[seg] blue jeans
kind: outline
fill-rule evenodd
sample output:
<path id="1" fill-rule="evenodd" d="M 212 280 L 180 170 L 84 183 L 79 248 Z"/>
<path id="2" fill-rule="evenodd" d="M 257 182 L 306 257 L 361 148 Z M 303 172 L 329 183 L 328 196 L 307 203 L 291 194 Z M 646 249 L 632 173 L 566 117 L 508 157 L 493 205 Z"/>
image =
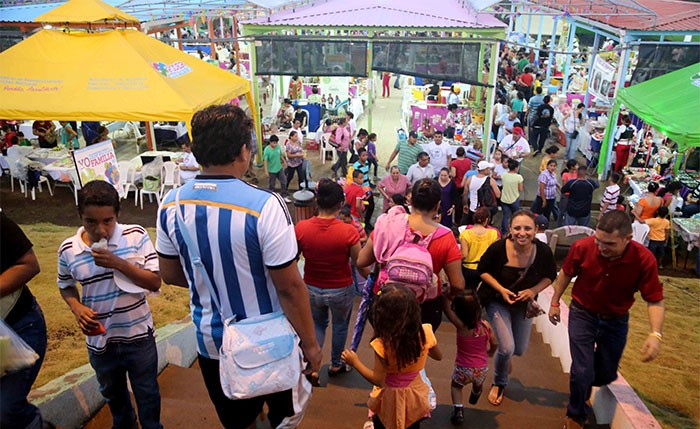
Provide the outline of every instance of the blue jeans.
<path id="1" fill-rule="evenodd" d="M 494 368 L 494 384 L 505 387 L 508 383 L 508 373 L 510 360 L 513 355 L 521 356 L 527 350 L 531 333 L 532 319 L 525 319 L 526 306 L 522 305 L 509 305 L 496 301 L 492 301 L 486 306 L 486 310 L 488 317 L 498 341 L 498 348 L 495 359 Z"/>
<path id="2" fill-rule="evenodd" d="M 564 159 L 567 160 L 571 159 L 575 159 L 577 146 L 578 136 L 575 140 L 573 137 L 573 133 L 565 132 L 565 136 L 567 144 L 564 155 Z"/>
<path id="3" fill-rule="evenodd" d="M 354 298 L 354 289 L 351 285 L 341 288 L 325 289 L 307 285 L 309 292 L 312 315 L 315 327 L 316 338 L 320 346 L 323 347 L 326 329 L 329 322 L 328 312 L 330 311 L 332 319 L 332 333 L 331 366 L 337 367 L 342 365 L 341 355 L 345 347 L 348 333 L 348 329 Z"/>
<path id="4" fill-rule="evenodd" d="M 143 429 L 163 429 L 160 421 L 161 401 L 158 383 L 157 384 L 158 366 L 157 351 L 154 336 L 149 337 L 130 343 L 108 343 L 106 350 L 102 353 L 97 354 L 88 350 L 89 360 L 91 365 L 95 371 L 100 391 L 107 402 L 113 417 L 113 429 L 132 428 L 136 418 L 127 386 L 127 373 L 138 408 L 139 423 Z"/>
<path id="5" fill-rule="evenodd" d="M 587 216 L 581 217 L 576 217 L 572 216 L 567 213 L 564 216 L 564 224 L 565 226 L 576 225 L 589 227 L 590 217 L 591 217 L 590 212 Z"/>
<path id="6" fill-rule="evenodd" d="M 42 425 L 42 419 L 38 408 L 27 401 L 27 397 L 38 374 L 46 352 L 47 338 L 45 319 L 42 310 L 35 300 L 31 310 L 10 326 L 40 357 L 33 366 L 4 376 L 0 382 L 0 421 L 3 429 L 18 429 L 33 428 L 40 429 Z"/>
<path id="7" fill-rule="evenodd" d="M 629 316 L 625 315 L 615 319 L 606 319 L 588 311 L 573 300 L 570 308 L 568 330 L 572 361 L 570 373 L 570 397 L 566 415 L 578 421 L 583 421 L 586 416 L 586 408 L 585 403 L 590 397 L 592 386 L 600 386 L 608 384 L 617 378 L 618 365 L 626 343 Z"/>
<path id="8" fill-rule="evenodd" d="M 512 214 L 518 211 L 520 206 L 520 200 L 519 197 L 516 201 L 510 204 L 501 202 L 503 218 L 502 219 L 501 231 L 504 235 L 508 234 L 509 230 L 509 225 Z"/>

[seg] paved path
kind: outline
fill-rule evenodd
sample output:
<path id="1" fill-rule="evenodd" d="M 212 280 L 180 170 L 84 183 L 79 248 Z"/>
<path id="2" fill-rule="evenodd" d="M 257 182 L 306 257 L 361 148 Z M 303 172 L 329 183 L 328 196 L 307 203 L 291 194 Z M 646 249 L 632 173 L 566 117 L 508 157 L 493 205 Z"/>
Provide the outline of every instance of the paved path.
<path id="1" fill-rule="evenodd" d="M 464 428 L 533 429 L 561 429 L 568 395 L 568 376 L 562 372 L 559 361 L 551 356 L 549 347 L 542 342 L 541 335 L 533 329 L 529 349 L 525 356 L 514 358 L 513 371 L 503 404 L 499 407 L 491 406 L 486 399 L 488 388 L 494 378 L 491 370 L 488 374 L 485 391 L 476 407 L 466 407 Z M 329 380 L 326 375 L 327 361 L 321 371 L 321 387 L 315 388 L 312 399 L 301 429 L 360 429 L 368 416 L 365 405 L 371 386 L 355 371 Z M 170 365 L 159 377 L 162 399 L 162 421 L 165 428 L 170 429 L 221 428 L 214 410 L 210 402 L 198 368 L 183 368 Z M 438 407 L 431 418 L 420 425 L 423 429 L 451 428 L 449 418 L 451 411 L 450 388 L 450 377 L 456 351 L 454 326 L 445 321 L 438 330 L 437 337 L 444 356 L 441 362 L 428 360 L 427 372 L 438 395 Z M 86 427 L 86 429 L 101 429 L 111 427 L 111 417 L 108 408 L 104 407 Z M 366 336 L 358 352 L 364 363 L 372 363 L 372 357 Z M 331 348 L 327 340 L 324 350 L 324 361 L 328 360 Z M 270 427 L 266 422 L 257 426 L 262 429 Z M 365 335 L 372 335 L 369 326 Z M 466 391 L 465 404 L 469 397 Z M 594 429 L 604 426 L 589 426 Z"/>

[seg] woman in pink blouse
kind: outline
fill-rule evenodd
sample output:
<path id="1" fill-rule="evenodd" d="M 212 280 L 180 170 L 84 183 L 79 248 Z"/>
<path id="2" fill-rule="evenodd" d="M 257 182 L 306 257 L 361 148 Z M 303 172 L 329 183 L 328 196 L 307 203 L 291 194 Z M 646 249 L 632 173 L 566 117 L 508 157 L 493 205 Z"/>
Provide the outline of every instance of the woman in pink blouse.
<path id="1" fill-rule="evenodd" d="M 390 207 L 389 204 L 393 195 L 398 194 L 405 195 L 411 184 L 405 175 L 400 173 L 398 166 L 391 166 L 390 175 L 384 176 L 377 186 L 377 188 L 384 198 L 383 203 L 384 212 L 387 212 Z"/>

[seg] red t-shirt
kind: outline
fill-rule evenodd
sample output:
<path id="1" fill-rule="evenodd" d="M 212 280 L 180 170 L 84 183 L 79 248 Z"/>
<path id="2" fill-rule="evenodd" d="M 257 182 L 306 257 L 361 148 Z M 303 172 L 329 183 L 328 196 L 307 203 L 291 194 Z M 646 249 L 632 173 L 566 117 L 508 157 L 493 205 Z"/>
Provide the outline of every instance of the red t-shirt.
<path id="1" fill-rule="evenodd" d="M 359 219 L 360 217 L 360 213 L 358 213 L 357 208 L 356 199 L 364 197 L 365 193 L 364 189 L 359 185 L 353 182 L 345 188 L 346 204 L 350 205 L 352 216 Z"/>
<path id="2" fill-rule="evenodd" d="M 321 288 L 341 288 L 349 286 L 352 282 L 351 270 L 349 262 L 350 254 L 350 248 L 359 241 L 359 236 L 354 227 L 335 218 L 331 219 L 321 219 L 316 216 L 297 223 L 295 230 L 299 248 L 305 259 L 304 272 L 304 280 L 306 284 Z"/>
<path id="3" fill-rule="evenodd" d="M 461 253 L 454 236 L 452 233 L 448 233 L 431 241 L 428 246 L 428 250 L 431 255 L 434 273 L 437 274 L 443 269 L 445 265 L 451 262 L 461 260 Z M 374 231 L 370 234 L 370 238 L 374 239 Z"/>
<path id="4" fill-rule="evenodd" d="M 663 298 L 663 287 L 658 277 L 657 264 L 654 256 L 649 250 L 639 243 L 631 241 L 628 245 L 622 257 L 612 260 L 602 257 L 593 237 L 588 237 L 577 241 L 573 244 L 564 262 L 562 269 L 567 276 L 578 276 L 572 290 L 573 299 L 586 309 L 594 313 L 623 315 L 628 312 L 634 301 L 634 295 L 638 290 L 646 302 L 660 302 Z"/>
<path id="5" fill-rule="evenodd" d="M 530 73 L 525 73 L 520 76 L 520 80 L 527 86 L 532 86 L 534 79 L 533 75 Z"/>
<path id="6" fill-rule="evenodd" d="M 461 188 L 462 182 L 465 175 L 471 168 L 472 164 L 471 159 L 466 158 L 462 159 L 456 159 L 452 160 L 451 166 L 455 168 L 455 173 L 454 182 L 457 187 Z"/>

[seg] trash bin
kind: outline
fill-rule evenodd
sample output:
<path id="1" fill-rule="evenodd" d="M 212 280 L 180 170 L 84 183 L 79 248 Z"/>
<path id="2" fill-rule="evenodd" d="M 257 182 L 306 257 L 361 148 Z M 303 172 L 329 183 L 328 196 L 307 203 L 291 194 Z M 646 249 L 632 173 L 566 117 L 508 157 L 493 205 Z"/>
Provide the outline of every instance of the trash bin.
<path id="1" fill-rule="evenodd" d="M 317 206 L 314 192 L 304 189 L 293 193 L 294 209 L 294 214 L 295 224 L 302 220 L 308 219 L 316 215 Z"/>

